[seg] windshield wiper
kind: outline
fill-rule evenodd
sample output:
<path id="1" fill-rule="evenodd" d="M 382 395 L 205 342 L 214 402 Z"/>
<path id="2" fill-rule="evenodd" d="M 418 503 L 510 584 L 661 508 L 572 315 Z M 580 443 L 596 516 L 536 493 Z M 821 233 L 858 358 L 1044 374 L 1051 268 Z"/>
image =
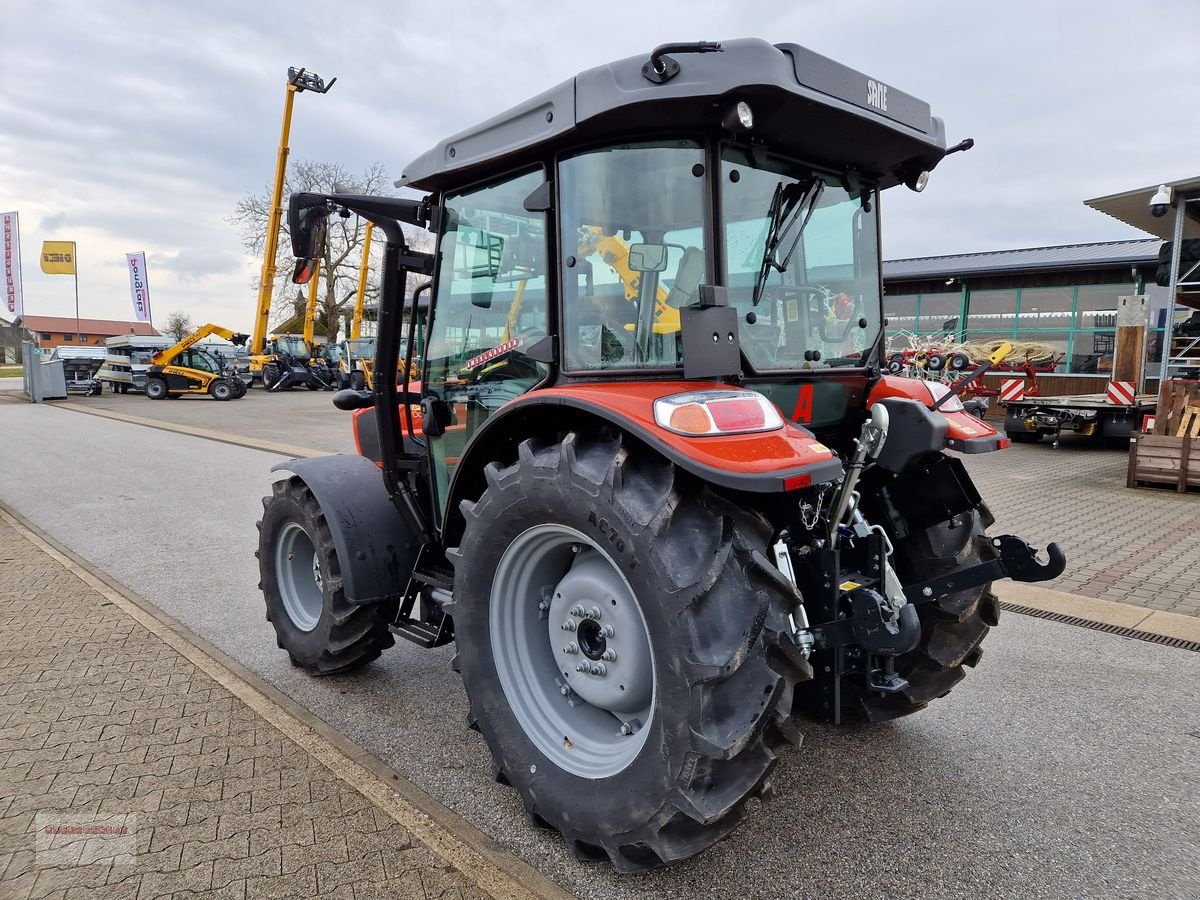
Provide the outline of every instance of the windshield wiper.
<path id="1" fill-rule="evenodd" d="M 824 180 L 815 176 L 806 184 L 797 181 L 787 186 L 781 181 L 777 183 L 768 214 L 770 224 L 764 245 L 764 251 L 752 297 L 752 306 L 758 306 L 771 271 L 785 272 L 825 187 Z M 778 250 L 797 222 L 794 236 L 781 259 L 777 256 Z"/>

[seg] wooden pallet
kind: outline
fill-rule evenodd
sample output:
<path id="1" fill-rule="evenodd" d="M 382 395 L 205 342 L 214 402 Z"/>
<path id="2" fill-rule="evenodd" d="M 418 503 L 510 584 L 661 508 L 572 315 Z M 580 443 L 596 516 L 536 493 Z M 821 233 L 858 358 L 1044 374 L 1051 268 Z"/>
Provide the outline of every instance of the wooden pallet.
<path id="1" fill-rule="evenodd" d="M 1189 406 L 1185 408 L 1180 416 L 1180 423 L 1176 432 L 1176 437 L 1181 437 L 1200 438 L 1200 407 L 1193 406 Z"/>
<path id="2" fill-rule="evenodd" d="M 1145 485 L 1172 485 L 1180 493 L 1186 493 L 1191 488 L 1200 488 L 1200 440 L 1194 440 L 1190 435 L 1178 436 L 1149 435 L 1143 434 L 1134 436 L 1131 442 L 1127 475 L 1127 487 L 1133 488 Z"/>

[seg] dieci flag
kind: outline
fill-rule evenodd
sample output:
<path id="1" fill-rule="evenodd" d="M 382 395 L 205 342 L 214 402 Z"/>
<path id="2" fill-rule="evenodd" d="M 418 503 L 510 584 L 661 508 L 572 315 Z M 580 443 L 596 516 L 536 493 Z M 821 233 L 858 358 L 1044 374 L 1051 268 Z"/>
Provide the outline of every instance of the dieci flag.
<path id="1" fill-rule="evenodd" d="M 13 317 L 21 317 L 23 313 L 21 277 L 18 215 L 16 211 L 0 213 L 0 228 L 2 232 L 4 277 L 4 287 L 3 296 L 0 300 L 0 309 Z"/>
<path id="2" fill-rule="evenodd" d="M 144 251 L 126 254 L 129 272 L 131 295 L 137 322 L 148 322 L 152 321 L 145 255 Z"/>
<path id="3" fill-rule="evenodd" d="M 66 241 L 44 241 L 42 246 L 41 267 L 42 271 L 47 274 L 76 274 L 74 242 Z"/>

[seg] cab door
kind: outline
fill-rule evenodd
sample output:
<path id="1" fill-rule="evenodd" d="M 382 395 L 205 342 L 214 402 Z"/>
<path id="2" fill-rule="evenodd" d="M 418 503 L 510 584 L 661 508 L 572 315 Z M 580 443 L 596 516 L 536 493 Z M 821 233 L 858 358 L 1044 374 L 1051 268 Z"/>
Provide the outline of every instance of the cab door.
<path id="1" fill-rule="evenodd" d="M 537 170 L 464 192 L 445 196 L 444 229 L 439 239 L 439 268 L 434 288 L 433 318 L 426 349 L 423 392 L 443 428 L 426 427 L 438 523 L 443 515 L 449 484 L 466 443 L 489 416 L 506 403 L 528 391 L 548 376 L 547 366 L 528 357 L 525 352 L 547 334 L 546 213 L 525 210 L 525 200 L 545 182 L 543 171 Z"/>

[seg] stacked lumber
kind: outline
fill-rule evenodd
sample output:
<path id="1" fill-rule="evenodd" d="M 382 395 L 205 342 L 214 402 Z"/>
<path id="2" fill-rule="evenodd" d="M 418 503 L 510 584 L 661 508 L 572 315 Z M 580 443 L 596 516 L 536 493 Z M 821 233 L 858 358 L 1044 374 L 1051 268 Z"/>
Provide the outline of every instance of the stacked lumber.
<path id="1" fill-rule="evenodd" d="M 1153 434 L 1157 436 L 1182 436 L 1180 428 L 1187 409 L 1191 407 L 1200 408 L 1200 380 L 1164 380 L 1159 391 Z"/>

